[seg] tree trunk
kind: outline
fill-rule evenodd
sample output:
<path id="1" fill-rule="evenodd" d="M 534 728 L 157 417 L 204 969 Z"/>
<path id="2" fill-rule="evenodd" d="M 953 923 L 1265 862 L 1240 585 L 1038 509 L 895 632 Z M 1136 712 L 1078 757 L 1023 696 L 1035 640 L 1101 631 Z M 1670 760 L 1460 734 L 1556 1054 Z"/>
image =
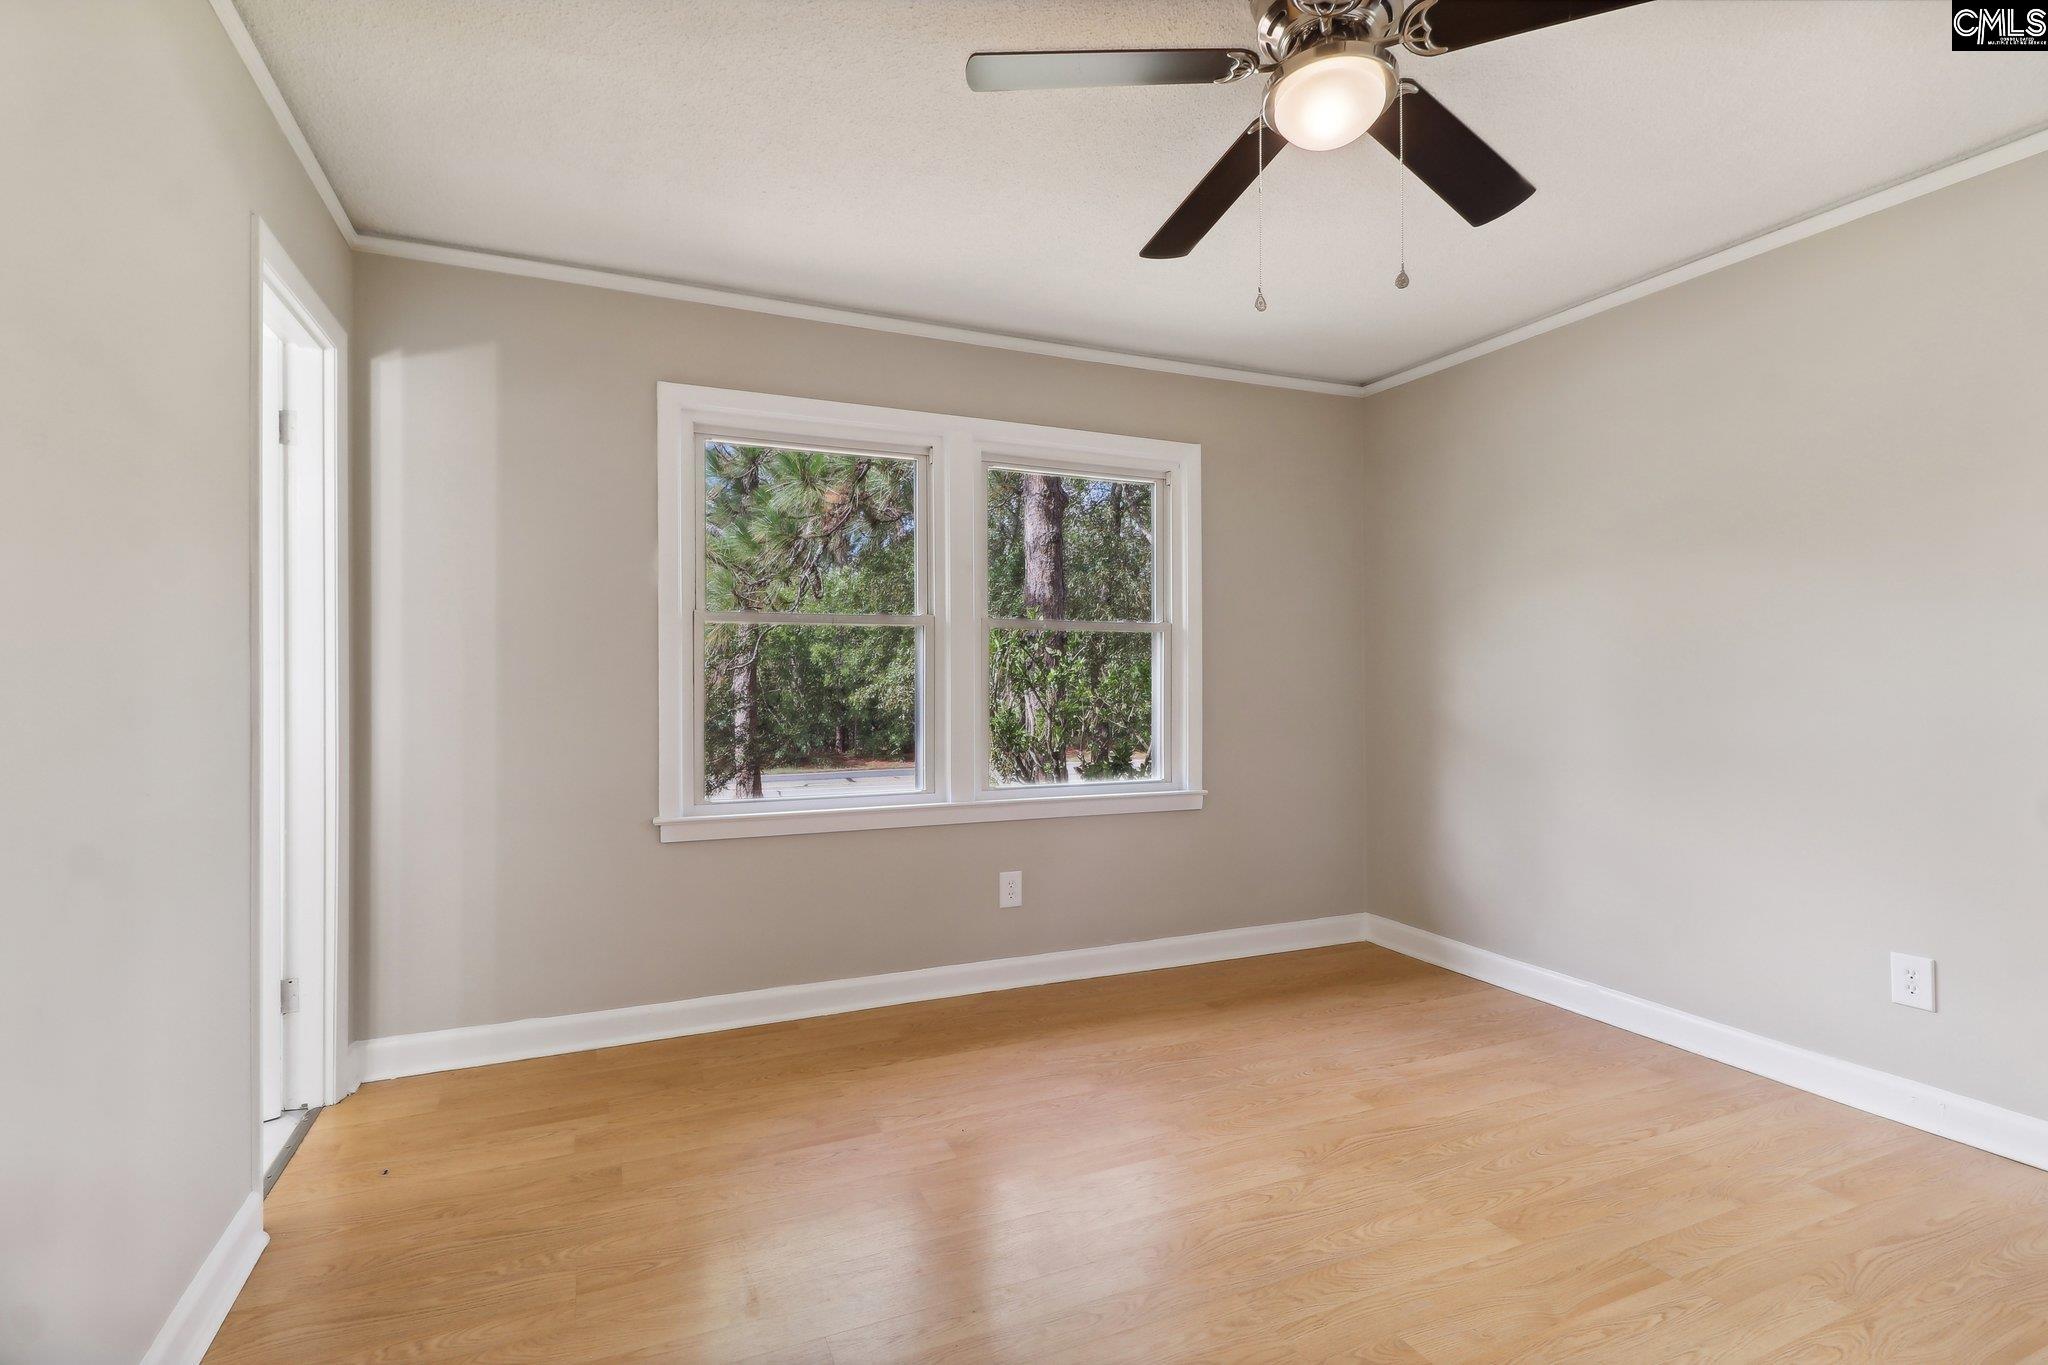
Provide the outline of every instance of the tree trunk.
<path id="1" fill-rule="evenodd" d="M 1026 473 L 1021 480 L 1024 553 L 1024 614 L 1041 619 L 1063 619 L 1068 612 L 1068 601 L 1064 544 L 1064 520 L 1069 498 L 1059 477 Z M 1046 633 L 1040 637 L 1041 649 L 1037 651 L 1043 666 L 1043 679 L 1023 691 L 1023 715 L 1030 746 L 1026 757 L 1024 777 L 1030 782 L 1063 782 L 1067 779 L 1066 739 L 1057 722 L 1057 694 L 1050 680 L 1052 670 L 1066 650 L 1065 633 Z"/>
<path id="2" fill-rule="evenodd" d="M 732 686 L 735 771 L 732 794 L 740 798 L 759 798 L 763 795 L 762 772 L 758 730 L 759 723 L 758 704 L 759 690 L 758 667 L 761 643 L 753 627 L 741 627 L 741 647 L 736 655 Z"/>
<path id="3" fill-rule="evenodd" d="M 1024 545 L 1024 603 L 1026 615 L 1050 619 L 1064 618 L 1067 613 L 1067 588 L 1064 552 L 1064 519 L 1069 497 L 1060 479 L 1049 475 L 1023 474 L 1021 486 Z"/>

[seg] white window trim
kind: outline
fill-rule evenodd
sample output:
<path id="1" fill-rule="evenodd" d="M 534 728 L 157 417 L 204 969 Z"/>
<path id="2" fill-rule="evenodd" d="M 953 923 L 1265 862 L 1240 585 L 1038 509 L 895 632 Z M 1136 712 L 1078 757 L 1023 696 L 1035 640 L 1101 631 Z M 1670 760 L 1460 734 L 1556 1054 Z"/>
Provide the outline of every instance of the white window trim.
<path id="1" fill-rule="evenodd" d="M 659 786 L 656 824 L 662 842 L 1201 808 L 1200 447 L 1186 443 L 663 382 L 657 385 Z M 922 625 L 926 633 L 919 744 L 921 791 L 744 804 L 703 802 L 696 790 L 701 734 L 699 579 L 701 564 L 701 445 L 703 435 L 744 435 L 920 457 L 919 601 L 902 623 Z M 1070 784 L 1043 789 L 986 786 L 987 733 L 986 682 L 986 468 L 992 465 L 1153 479 L 1162 487 L 1155 517 L 1155 558 L 1161 568 L 1159 614 L 1168 667 L 1155 670 L 1155 712 L 1167 735 L 1159 779 L 1144 781 Z"/>

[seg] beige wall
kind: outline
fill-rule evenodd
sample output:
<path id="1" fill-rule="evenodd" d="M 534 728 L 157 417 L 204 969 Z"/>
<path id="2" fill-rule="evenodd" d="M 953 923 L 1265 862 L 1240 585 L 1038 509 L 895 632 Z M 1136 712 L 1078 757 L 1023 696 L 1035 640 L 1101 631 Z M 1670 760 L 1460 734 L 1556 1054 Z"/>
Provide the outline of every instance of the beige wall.
<path id="1" fill-rule="evenodd" d="M 128 1362 L 139 1358 L 255 1181 L 251 860 L 252 212 L 264 215 L 331 306 L 347 317 L 351 259 L 204 0 L 17 0 L 0 8 L 0 439 L 0 930 L 0 1361 Z"/>
<path id="2" fill-rule="evenodd" d="M 357 261 L 360 626 L 356 1033 L 373 1037 L 1350 912 L 1363 900 L 1357 841 L 1363 816 L 1354 664 L 1360 651 L 1359 404 L 1349 400 L 1070 362 L 364 255 Z M 1185 812 L 664 845 L 656 839 L 654 397 L 662 379 L 1198 441 L 1204 448 L 1207 809 Z M 1026 871 L 1027 908 L 994 909 L 996 873 Z"/>
<path id="3" fill-rule="evenodd" d="M 2048 574 L 2048 259 L 2038 250 L 2048 214 L 2048 159 L 2036 157 L 1370 400 L 1370 472 L 1365 501 L 1370 905 L 1378 913 L 1753 1031 L 2033 1113 L 2048 1116 Z M 1888 1004 L 1886 955 L 1894 949 L 1938 958 L 1941 1011 L 1931 1015 Z"/>

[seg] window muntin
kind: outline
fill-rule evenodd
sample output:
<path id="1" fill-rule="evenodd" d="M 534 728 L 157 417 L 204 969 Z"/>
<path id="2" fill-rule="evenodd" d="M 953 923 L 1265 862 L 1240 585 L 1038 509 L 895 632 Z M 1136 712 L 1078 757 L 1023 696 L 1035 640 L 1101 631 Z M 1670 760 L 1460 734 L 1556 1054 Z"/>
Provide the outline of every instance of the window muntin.
<path id="1" fill-rule="evenodd" d="M 702 725 L 697 767 L 702 801 L 731 806 L 834 803 L 927 790 L 921 740 L 927 630 L 922 609 L 921 482 L 919 457 L 712 435 L 698 443 L 702 506 L 697 699 Z"/>

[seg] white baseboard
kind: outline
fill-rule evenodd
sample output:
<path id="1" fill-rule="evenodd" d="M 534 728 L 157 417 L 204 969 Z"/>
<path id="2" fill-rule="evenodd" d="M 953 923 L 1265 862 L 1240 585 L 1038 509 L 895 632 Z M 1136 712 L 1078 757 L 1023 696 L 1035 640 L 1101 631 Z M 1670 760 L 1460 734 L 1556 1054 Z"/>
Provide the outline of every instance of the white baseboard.
<path id="1" fill-rule="evenodd" d="M 1905 1078 L 1801 1048 L 1374 915 L 1366 915 L 1365 938 L 1386 948 L 1912 1127 L 2048 1170 L 2048 1122 Z"/>
<path id="2" fill-rule="evenodd" d="M 1355 914 L 784 987 L 611 1010 L 365 1040 L 350 1049 L 358 1078 L 372 1081 L 999 990 L 1305 949 L 1363 940 L 1895 1121 L 2048 1170 L 2048 1121 L 1781 1042 L 1377 916 Z"/>
<path id="3" fill-rule="evenodd" d="M 759 990 L 617 1009 L 373 1039 L 356 1044 L 357 1074 L 364 1082 L 986 992 L 1357 942 L 1365 936 L 1365 915 L 1347 915 Z"/>
<path id="4" fill-rule="evenodd" d="M 142 1361 L 142 1365 L 199 1365 L 269 1239 L 262 1225 L 262 1197 L 253 1191 L 234 1215 L 172 1311 Z"/>

